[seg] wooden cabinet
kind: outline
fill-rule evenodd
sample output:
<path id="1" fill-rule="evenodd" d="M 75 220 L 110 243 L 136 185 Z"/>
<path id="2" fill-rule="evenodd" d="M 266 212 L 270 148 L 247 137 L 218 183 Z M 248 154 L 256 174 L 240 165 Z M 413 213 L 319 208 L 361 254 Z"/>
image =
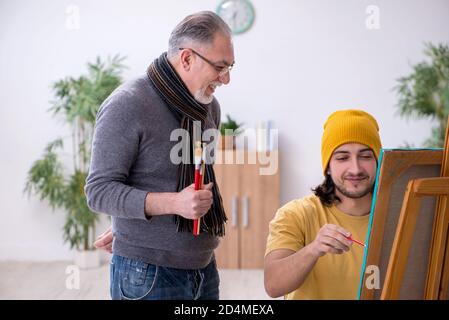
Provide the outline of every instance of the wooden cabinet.
<path id="1" fill-rule="evenodd" d="M 219 246 L 215 252 L 218 268 L 237 268 L 252 269 L 263 268 L 263 263 L 269 224 L 278 208 L 280 199 L 279 166 L 278 151 L 273 151 L 268 155 L 272 165 L 275 160 L 276 170 L 265 170 L 275 173 L 269 175 L 261 174 L 268 166 L 267 156 L 261 159 L 262 153 L 243 151 L 226 150 L 217 153 L 217 162 L 214 167 L 217 180 L 221 193 L 228 220 L 226 227 L 226 235 L 222 238 Z"/>

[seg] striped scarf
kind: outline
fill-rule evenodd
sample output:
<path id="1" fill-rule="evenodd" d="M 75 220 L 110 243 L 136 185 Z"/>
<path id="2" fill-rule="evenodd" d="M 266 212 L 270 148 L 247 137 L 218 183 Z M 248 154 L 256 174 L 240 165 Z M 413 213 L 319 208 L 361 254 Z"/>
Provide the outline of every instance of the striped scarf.
<path id="1" fill-rule="evenodd" d="M 188 131 L 190 139 L 184 139 L 183 142 L 193 141 L 187 146 L 183 146 L 182 150 L 190 150 L 188 159 L 183 155 L 183 160 L 178 167 L 177 184 L 177 191 L 180 191 L 194 183 L 194 173 L 195 167 L 193 159 L 194 155 L 193 126 L 193 121 L 200 121 L 202 130 L 204 129 L 205 122 L 208 112 L 208 107 L 197 102 L 188 90 L 184 83 L 168 61 L 167 54 L 163 53 L 160 57 L 154 60 L 152 64 L 148 67 L 147 72 L 149 78 L 159 95 L 179 122 L 181 128 Z M 205 164 L 204 185 L 213 181 L 213 203 L 210 209 L 201 219 L 200 230 L 214 236 L 224 236 L 225 232 L 225 223 L 227 220 L 218 186 L 216 180 L 212 164 Z M 193 228 L 193 220 L 187 219 L 175 214 L 174 217 L 178 232 L 187 231 L 192 232 Z"/>

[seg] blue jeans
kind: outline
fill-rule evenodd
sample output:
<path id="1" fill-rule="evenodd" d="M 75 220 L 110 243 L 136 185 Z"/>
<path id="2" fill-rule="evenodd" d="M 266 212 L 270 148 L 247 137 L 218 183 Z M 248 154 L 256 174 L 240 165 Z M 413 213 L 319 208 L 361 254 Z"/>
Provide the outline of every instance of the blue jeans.
<path id="1" fill-rule="evenodd" d="M 165 267 L 150 264 L 137 260 L 131 259 L 113 254 L 110 266 L 110 293 L 113 300 L 219 300 L 219 277 L 215 259 L 212 260 L 205 268 L 193 270 L 188 270 Z"/>

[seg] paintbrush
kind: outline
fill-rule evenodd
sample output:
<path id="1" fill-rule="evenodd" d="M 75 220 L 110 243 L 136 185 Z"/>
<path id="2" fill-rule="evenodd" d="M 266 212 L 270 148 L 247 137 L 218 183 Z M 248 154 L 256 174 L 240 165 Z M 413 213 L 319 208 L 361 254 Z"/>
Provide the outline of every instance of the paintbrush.
<path id="1" fill-rule="evenodd" d="M 364 247 L 365 247 L 367 246 L 363 243 L 353 238 L 352 238 L 351 234 L 350 236 L 346 236 L 347 239 Z"/>
<path id="2" fill-rule="evenodd" d="M 194 160 L 195 167 L 194 180 L 194 189 L 199 191 L 202 187 L 202 182 L 204 173 L 204 169 L 202 167 L 202 154 L 203 154 L 202 150 L 202 146 L 200 141 L 197 141 L 195 145 Z M 200 232 L 200 228 L 201 218 L 197 218 L 199 219 L 194 219 L 193 229 L 193 233 L 196 237 Z"/>

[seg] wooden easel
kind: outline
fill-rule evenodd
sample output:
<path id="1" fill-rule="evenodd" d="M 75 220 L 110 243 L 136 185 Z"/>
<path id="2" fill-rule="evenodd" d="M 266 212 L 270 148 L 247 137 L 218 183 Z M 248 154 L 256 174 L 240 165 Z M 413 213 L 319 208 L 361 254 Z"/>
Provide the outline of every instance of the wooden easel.
<path id="1" fill-rule="evenodd" d="M 448 239 L 449 235 L 448 231 L 449 221 L 449 200 L 447 196 L 439 198 L 433 230 L 433 240 L 431 246 L 431 252 L 425 297 L 427 299 L 440 299 L 445 300 L 449 298 L 447 297 L 449 284 L 449 244 Z M 449 178 L 449 118 L 446 130 L 444 152 L 441 173 L 441 177 Z"/>
<path id="2" fill-rule="evenodd" d="M 359 289 L 360 299 L 365 300 L 380 299 L 389 261 L 402 207 L 402 201 L 409 181 L 424 178 L 436 178 L 440 176 L 443 157 L 443 150 L 428 150 L 420 149 L 416 150 L 384 149 L 381 153 L 379 161 L 379 169 L 375 187 L 370 228 L 366 258 L 363 268 Z M 417 223 L 424 228 L 419 234 L 415 234 L 412 245 L 409 259 L 421 259 L 422 254 L 427 254 L 427 258 L 416 262 L 412 265 L 408 265 L 403 282 L 412 291 L 408 291 L 400 298 L 411 299 L 422 299 L 424 294 L 429 258 L 435 214 L 437 203 L 436 199 L 426 199 L 420 211 L 433 210 L 428 217 L 418 212 L 419 218 Z M 377 266 L 380 287 L 375 288 L 368 285 L 372 272 L 366 272 L 368 266 Z M 415 243 L 419 238 L 419 244 Z"/>
<path id="3" fill-rule="evenodd" d="M 445 144 L 440 178 L 426 178 L 411 180 L 408 184 L 402 206 L 398 223 L 382 292 L 381 299 L 399 299 L 401 286 L 415 230 L 422 199 L 425 196 L 434 196 L 439 197 L 434 220 L 427 276 L 424 297 L 426 299 L 447 299 L 449 283 L 449 248 L 448 244 L 449 208 L 449 119 L 446 131 Z"/>

